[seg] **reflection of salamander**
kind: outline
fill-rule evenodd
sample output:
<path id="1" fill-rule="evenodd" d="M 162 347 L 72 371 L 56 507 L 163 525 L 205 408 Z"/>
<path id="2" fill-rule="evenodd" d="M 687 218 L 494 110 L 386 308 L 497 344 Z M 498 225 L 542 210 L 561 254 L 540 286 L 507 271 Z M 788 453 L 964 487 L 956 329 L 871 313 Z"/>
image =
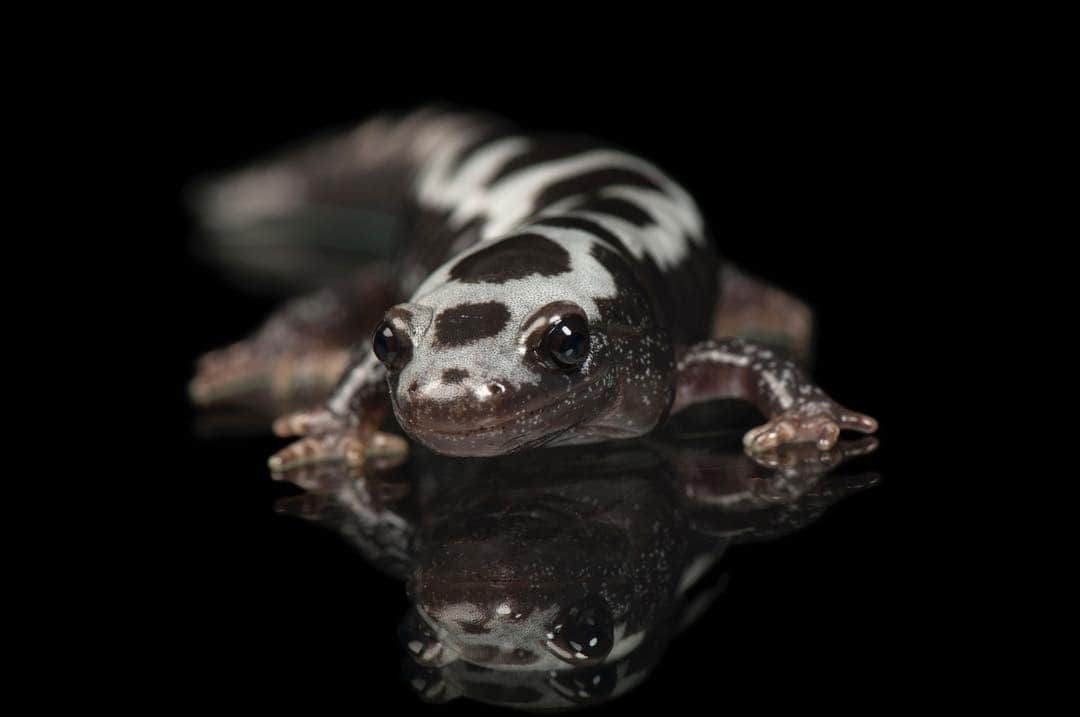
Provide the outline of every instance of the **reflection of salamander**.
<path id="1" fill-rule="evenodd" d="M 406 433 L 440 454 L 479 456 L 498 455 L 541 445 L 577 444 L 646 435 L 670 414 L 694 403 L 729 397 L 752 401 L 770 420 L 745 435 L 746 445 L 756 451 L 802 441 L 830 449 L 842 428 L 873 433 L 875 420 L 836 405 L 790 361 L 748 337 L 805 356 L 812 322 L 805 305 L 719 261 L 696 204 L 679 185 L 646 160 L 581 139 L 522 135 L 487 117 L 424 110 L 398 120 L 374 119 L 352 133 L 211 185 L 202 198 L 205 227 L 236 265 L 243 262 L 239 244 L 248 243 L 248 267 L 293 266 L 310 233 L 309 256 L 364 239 L 375 231 L 370 206 L 399 219 L 399 265 L 346 266 L 339 271 L 349 280 L 288 305 L 249 340 L 204 358 L 191 388 L 195 400 L 209 404 L 236 397 L 242 389 L 287 396 L 299 386 L 320 385 L 341 376 L 324 410 L 290 415 L 274 424 L 280 434 L 306 436 L 271 460 L 274 468 L 331 457 L 361 458 L 389 404 Z M 345 368 L 346 347 L 362 340 L 377 322 L 374 336 Z"/>
<path id="2" fill-rule="evenodd" d="M 352 479 L 343 464 L 299 467 L 283 475 L 312 492 L 286 501 L 284 509 L 334 526 L 372 562 L 407 582 L 413 605 L 400 628 L 412 685 L 427 699 L 449 699 L 461 694 L 489 702 L 543 709 L 606 700 L 633 687 L 646 677 L 678 630 L 695 619 L 720 591 L 715 564 L 732 541 L 759 539 L 795 530 L 818 516 L 828 504 L 870 483 L 866 477 L 818 479 L 846 455 L 834 448 L 826 462 L 814 446 L 783 455 L 784 466 L 765 468 L 731 446 L 718 450 L 715 435 L 701 441 L 648 440 L 595 448 L 555 449 L 538 454 L 450 462 L 418 449 L 402 467 Z M 873 439 L 844 449 L 850 454 L 867 450 Z"/>

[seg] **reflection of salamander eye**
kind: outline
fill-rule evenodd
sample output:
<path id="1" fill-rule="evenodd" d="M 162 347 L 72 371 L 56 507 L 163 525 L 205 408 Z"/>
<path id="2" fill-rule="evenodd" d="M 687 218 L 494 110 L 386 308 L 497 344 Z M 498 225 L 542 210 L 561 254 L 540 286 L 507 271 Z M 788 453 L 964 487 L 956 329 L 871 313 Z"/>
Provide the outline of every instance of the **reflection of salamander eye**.
<path id="1" fill-rule="evenodd" d="M 587 357 L 590 345 L 587 322 L 583 317 L 575 315 L 567 315 L 554 323 L 542 341 L 542 349 L 559 367 L 570 368 L 580 365 Z"/>
<path id="2" fill-rule="evenodd" d="M 608 664 L 588 668 L 553 671 L 549 677 L 549 684 L 566 699 L 578 705 L 597 703 L 611 696 L 619 680 L 616 665 Z"/>
<path id="3" fill-rule="evenodd" d="M 372 337 L 372 347 L 377 358 L 391 370 L 399 369 L 406 364 L 411 357 L 411 344 L 408 337 L 395 330 L 385 319 L 377 327 Z"/>
<path id="4" fill-rule="evenodd" d="M 548 634 L 549 648 L 557 655 L 566 661 L 576 665 L 592 665 L 602 662 L 613 647 L 613 620 L 603 601 L 597 598 L 588 598 L 563 610 L 558 616 Z"/>

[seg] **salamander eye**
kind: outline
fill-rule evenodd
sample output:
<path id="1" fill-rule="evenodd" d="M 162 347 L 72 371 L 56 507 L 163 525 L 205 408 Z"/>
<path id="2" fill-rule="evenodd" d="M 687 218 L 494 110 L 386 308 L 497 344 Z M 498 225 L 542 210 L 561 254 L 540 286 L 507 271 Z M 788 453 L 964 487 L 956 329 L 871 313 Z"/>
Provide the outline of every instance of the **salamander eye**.
<path id="1" fill-rule="evenodd" d="M 411 342 L 408 337 L 395 330 L 385 319 L 377 327 L 372 337 L 372 347 L 377 358 L 391 370 L 400 369 L 411 357 Z"/>
<path id="2" fill-rule="evenodd" d="M 555 322 L 542 341 L 542 351 L 554 361 L 558 366 L 567 368 L 580 365 L 588 355 L 590 345 L 587 322 L 583 317 L 575 315 L 568 315 Z"/>

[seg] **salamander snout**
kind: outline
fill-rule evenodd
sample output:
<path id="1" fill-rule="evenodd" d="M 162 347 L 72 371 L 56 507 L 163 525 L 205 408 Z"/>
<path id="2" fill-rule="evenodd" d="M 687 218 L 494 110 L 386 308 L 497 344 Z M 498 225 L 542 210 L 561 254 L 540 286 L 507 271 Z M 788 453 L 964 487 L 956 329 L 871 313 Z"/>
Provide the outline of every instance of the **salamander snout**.
<path id="1" fill-rule="evenodd" d="M 489 367 L 456 365 L 446 368 L 425 367 L 422 361 L 407 366 L 391 380 L 394 409 L 400 424 L 410 435 L 438 452 L 455 455 L 485 455 L 506 452 L 507 434 L 521 435 L 529 432 L 520 422 L 522 410 L 536 399 L 529 387 L 518 385 L 493 373 Z"/>
<path id="2" fill-rule="evenodd" d="M 412 380 L 407 387 L 409 401 L 419 398 L 434 399 L 472 399 L 482 401 L 495 399 L 508 392 L 508 386 L 506 382 L 489 378 L 472 376 L 467 368 L 447 368 L 422 386 L 418 380 Z"/>

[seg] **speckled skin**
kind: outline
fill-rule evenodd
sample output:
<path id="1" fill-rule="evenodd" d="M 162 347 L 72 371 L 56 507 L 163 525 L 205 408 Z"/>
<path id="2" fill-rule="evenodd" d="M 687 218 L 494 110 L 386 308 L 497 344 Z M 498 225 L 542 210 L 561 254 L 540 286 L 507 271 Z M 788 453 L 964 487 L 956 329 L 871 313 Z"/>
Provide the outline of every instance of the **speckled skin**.
<path id="1" fill-rule="evenodd" d="M 270 459 L 275 470 L 306 461 L 344 457 L 354 461 L 372 455 L 374 431 L 390 406 L 404 432 L 438 452 L 451 455 L 498 455 L 540 446 L 588 443 L 646 435 L 672 412 L 698 401 L 734 397 L 752 401 L 771 420 L 745 436 L 748 449 L 763 452 L 784 443 L 813 441 L 823 450 L 833 447 L 841 428 L 873 433 L 875 421 L 837 405 L 807 379 L 796 364 L 753 342 L 716 336 L 714 327 L 746 328 L 756 300 L 780 295 L 773 289 L 744 280 L 738 299 L 725 306 L 720 261 L 694 200 L 658 168 L 635 156 L 584 139 L 522 135 L 498 121 L 476 115 L 423 111 L 396 120 L 380 118 L 320 149 L 225 180 L 209 191 L 205 205 L 211 226 L 259 225 L 331 196 L 339 205 L 392 197 L 402 224 L 396 268 L 365 284 L 364 308 L 377 316 L 371 296 L 398 295 L 398 304 L 379 307 L 380 329 L 400 352 L 382 362 L 362 339 L 323 409 L 287 416 L 274 424 L 278 434 L 305 437 Z M 204 359 L 191 391 L 203 403 L 259 372 L 272 376 L 271 386 L 294 387 L 296 374 L 320 376 L 342 371 L 344 338 L 356 340 L 379 320 L 362 322 L 355 281 L 323 295 L 323 304 L 341 309 L 321 312 L 317 301 L 284 332 L 265 329 L 247 342 Z M 588 354 L 574 366 L 553 364 L 544 338 L 569 318 L 587 326 Z M 758 312 L 758 318 L 789 329 L 792 301 Z M 378 180 L 378 192 L 356 190 Z"/>

